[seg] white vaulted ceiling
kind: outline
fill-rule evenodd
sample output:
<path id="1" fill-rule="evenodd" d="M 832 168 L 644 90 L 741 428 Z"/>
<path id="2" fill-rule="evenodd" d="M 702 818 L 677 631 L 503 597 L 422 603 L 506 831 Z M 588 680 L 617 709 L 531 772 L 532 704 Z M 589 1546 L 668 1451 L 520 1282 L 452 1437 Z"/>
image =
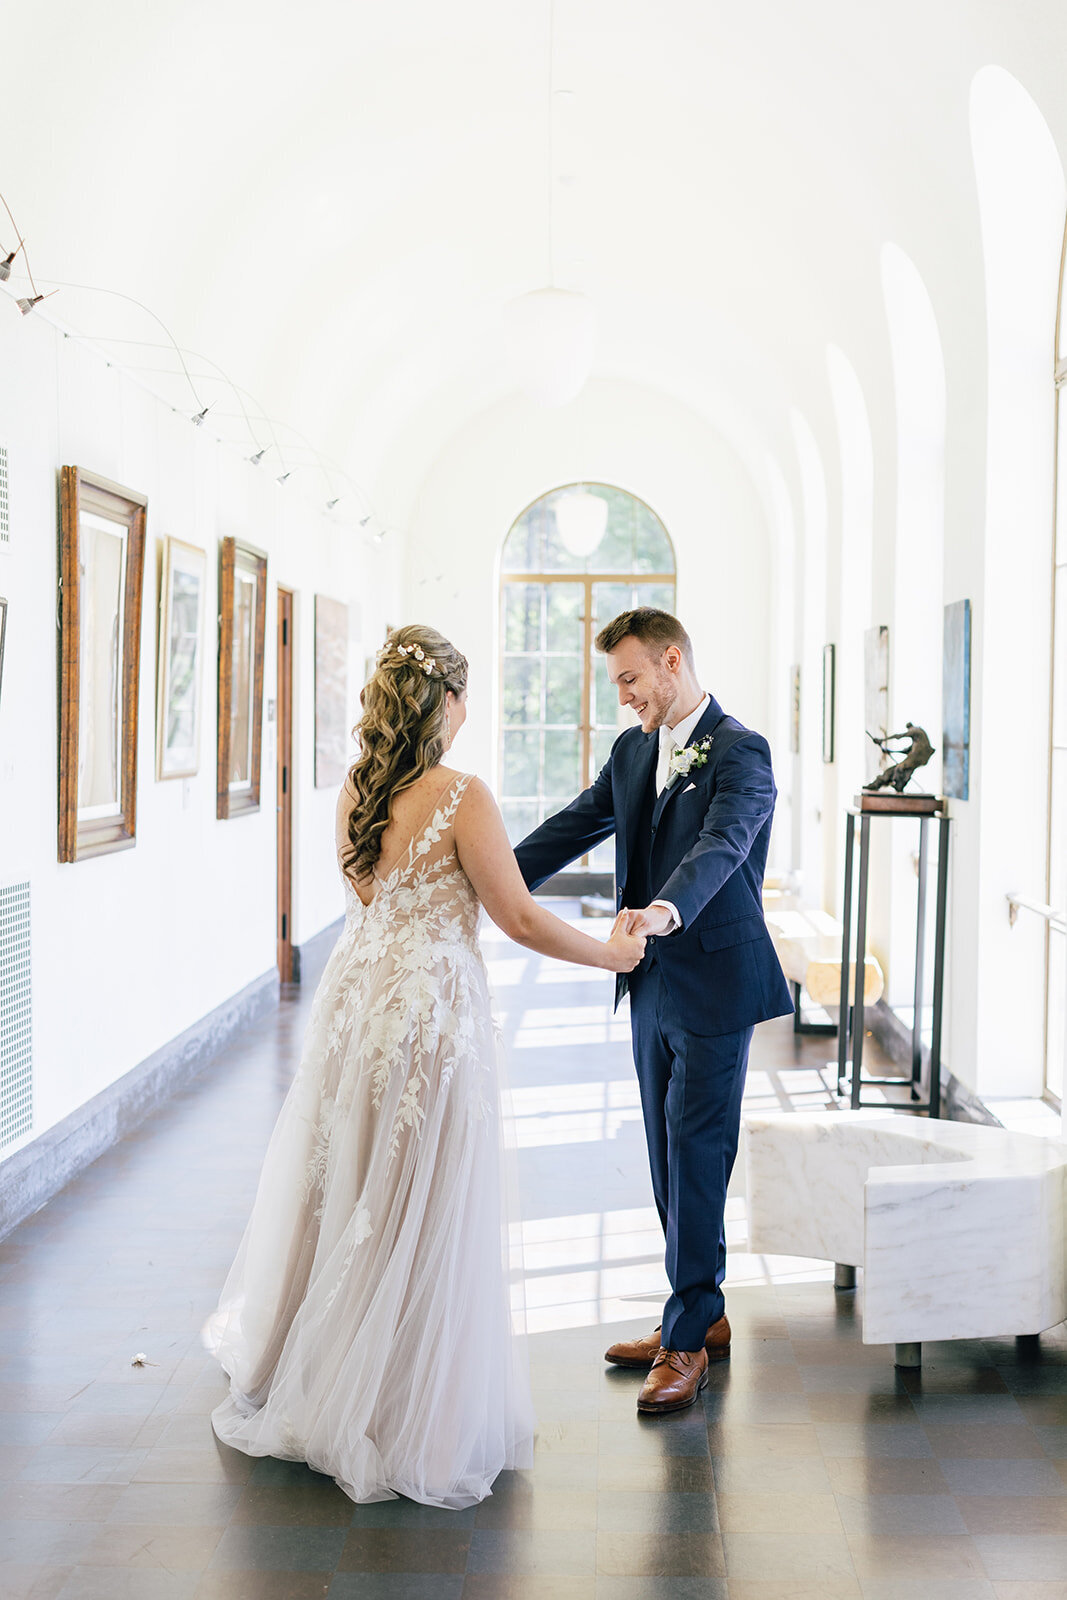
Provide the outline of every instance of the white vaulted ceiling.
<path id="1" fill-rule="evenodd" d="M 25 233 L 37 277 L 116 289 L 149 305 L 174 332 L 376 493 L 383 458 L 401 452 L 412 489 L 453 430 L 512 386 L 500 346 L 499 309 L 510 297 L 548 282 L 548 46 L 550 5 L 554 8 L 555 114 L 555 249 L 557 282 L 589 293 L 600 310 L 597 373 L 668 391 L 708 414 L 752 457 L 782 447 L 790 406 L 824 407 L 826 342 L 889 368 L 877 262 L 886 239 L 907 249 L 939 303 L 975 312 L 981 297 L 981 256 L 966 114 L 973 72 L 994 60 L 1016 74 L 1039 104 L 1063 149 L 1067 115 L 1059 85 L 1067 55 L 1067 9 L 1060 0 L 899 0 L 893 7 L 862 0 L 770 0 L 741 6 L 703 0 L 394 0 L 393 4 L 232 0 L 38 0 L 7 11 L 0 46 L 0 183 Z M 120 301 L 65 288 L 47 309 L 82 333 L 149 342 L 164 338 L 145 313 Z M 219 432 L 247 444 L 232 396 L 204 380 Z M 113 344 L 113 354 L 135 366 L 174 367 L 168 351 Z M 190 395 L 174 380 L 167 393 L 191 412 Z"/>

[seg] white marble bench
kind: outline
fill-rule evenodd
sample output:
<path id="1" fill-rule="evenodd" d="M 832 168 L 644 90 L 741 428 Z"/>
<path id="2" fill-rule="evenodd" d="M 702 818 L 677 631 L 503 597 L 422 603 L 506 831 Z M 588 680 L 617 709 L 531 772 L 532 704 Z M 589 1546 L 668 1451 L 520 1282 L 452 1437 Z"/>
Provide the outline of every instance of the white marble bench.
<path id="1" fill-rule="evenodd" d="M 793 896 L 770 891 L 764 897 L 765 920 L 785 975 L 794 986 L 804 989 L 815 1004 L 825 1008 L 838 1008 L 840 1003 L 841 973 L 841 923 L 828 913 L 798 904 Z M 864 1005 L 874 1005 L 883 993 L 884 977 L 877 959 L 868 954 L 865 961 L 864 980 Z M 850 964 L 849 996 L 855 991 L 855 961 Z"/>
<path id="2" fill-rule="evenodd" d="M 800 1255 L 839 1263 L 838 1285 L 848 1286 L 847 1268 L 861 1267 L 863 1342 L 896 1344 L 898 1365 L 919 1365 L 921 1341 L 1037 1334 L 1067 1319 L 1067 1143 L 976 1124 L 936 1121 L 891 1112 L 747 1113 L 744 1128 L 749 1249 L 757 1254 Z"/>

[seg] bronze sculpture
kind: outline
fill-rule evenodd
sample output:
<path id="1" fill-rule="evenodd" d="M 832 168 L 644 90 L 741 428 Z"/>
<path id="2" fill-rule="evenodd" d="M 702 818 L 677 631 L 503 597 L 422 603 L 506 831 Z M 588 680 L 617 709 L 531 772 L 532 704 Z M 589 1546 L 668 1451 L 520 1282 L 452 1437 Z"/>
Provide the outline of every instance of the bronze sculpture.
<path id="1" fill-rule="evenodd" d="M 916 771 L 927 764 L 934 753 L 935 748 L 931 743 L 925 730 L 909 721 L 904 732 L 882 738 L 868 733 L 873 742 L 886 754 L 895 755 L 901 757 L 885 769 L 864 786 L 864 792 L 871 793 L 891 786 L 900 795 Z M 889 746 L 900 741 L 907 741 L 906 748 L 895 751 L 890 751 Z"/>

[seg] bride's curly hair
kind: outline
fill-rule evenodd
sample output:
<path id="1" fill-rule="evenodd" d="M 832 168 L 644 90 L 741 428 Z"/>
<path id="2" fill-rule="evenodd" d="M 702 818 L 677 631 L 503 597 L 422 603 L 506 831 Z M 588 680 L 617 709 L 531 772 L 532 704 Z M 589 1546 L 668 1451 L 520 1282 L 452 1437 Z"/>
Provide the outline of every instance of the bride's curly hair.
<path id="1" fill-rule="evenodd" d="M 468 661 L 444 636 L 428 626 L 410 625 L 392 630 L 378 657 L 377 666 L 361 693 L 362 717 L 354 732 L 361 749 L 346 781 L 355 803 L 348 820 L 349 848 L 342 861 L 345 872 L 356 879 L 369 877 L 380 859 L 382 836 L 389 823 L 393 797 L 413 784 L 443 758 L 447 738 L 446 692 L 462 695 L 467 683 Z"/>

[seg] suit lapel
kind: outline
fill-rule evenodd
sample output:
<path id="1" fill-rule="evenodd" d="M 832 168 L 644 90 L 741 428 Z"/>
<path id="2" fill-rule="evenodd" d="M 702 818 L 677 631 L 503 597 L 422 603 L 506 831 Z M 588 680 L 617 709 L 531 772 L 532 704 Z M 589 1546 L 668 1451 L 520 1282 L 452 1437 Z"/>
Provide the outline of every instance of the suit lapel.
<path id="1" fill-rule="evenodd" d="M 708 706 L 693 731 L 687 743 L 686 748 L 698 743 L 712 733 L 725 714 L 714 698 L 710 697 Z M 666 786 L 655 802 L 653 814 L 653 822 L 657 827 L 666 808 L 675 795 L 686 787 L 687 780 L 677 777 Z"/>
<path id="2" fill-rule="evenodd" d="M 626 780 L 625 804 L 617 814 L 616 826 L 621 835 L 620 857 L 625 864 L 625 874 L 617 886 L 620 891 L 624 888 L 630 865 L 640 813 L 658 754 L 658 733 L 643 736 L 640 745 L 636 740 L 634 754 L 628 765 Z"/>

